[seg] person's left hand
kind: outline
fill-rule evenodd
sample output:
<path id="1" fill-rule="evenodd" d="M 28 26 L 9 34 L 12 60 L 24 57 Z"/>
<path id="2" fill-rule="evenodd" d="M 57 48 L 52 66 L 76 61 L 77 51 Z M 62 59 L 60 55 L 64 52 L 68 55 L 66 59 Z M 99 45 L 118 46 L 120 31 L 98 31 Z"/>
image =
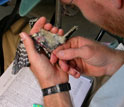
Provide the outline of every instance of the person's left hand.
<path id="1" fill-rule="evenodd" d="M 51 64 L 49 60 L 43 53 L 39 54 L 36 50 L 34 46 L 34 44 L 32 40 L 29 35 L 23 32 L 20 35 L 22 39 L 26 49 L 28 55 L 29 61 L 31 65 L 30 67 L 32 71 L 35 75 L 39 81 L 42 88 L 45 88 L 56 85 L 57 84 L 64 83 L 68 82 L 68 74 L 62 71 L 58 65 L 57 64 L 53 65 Z M 54 33 L 58 33 L 60 36 L 63 35 L 63 30 L 57 28 L 52 26 L 52 25 L 48 23 L 46 25 L 46 19 L 45 17 L 41 17 L 35 24 L 30 33 L 31 35 L 37 32 L 42 28 L 43 28 L 50 31 L 50 32 Z"/>

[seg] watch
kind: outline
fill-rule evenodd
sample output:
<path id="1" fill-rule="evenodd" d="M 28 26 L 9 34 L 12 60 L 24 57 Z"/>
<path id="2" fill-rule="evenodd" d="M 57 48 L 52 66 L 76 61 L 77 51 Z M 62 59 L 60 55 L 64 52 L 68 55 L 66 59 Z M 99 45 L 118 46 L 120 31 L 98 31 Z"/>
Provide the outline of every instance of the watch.
<path id="1" fill-rule="evenodd" d="M 71 88 L 70 83 L 66 82 L 68 83 L 58 84 L 57 85 L 46 88 L 42 89 L 43 95 L 44 96 L 50 95 L 53 94 L 62 92 L 71 90 Z"/>

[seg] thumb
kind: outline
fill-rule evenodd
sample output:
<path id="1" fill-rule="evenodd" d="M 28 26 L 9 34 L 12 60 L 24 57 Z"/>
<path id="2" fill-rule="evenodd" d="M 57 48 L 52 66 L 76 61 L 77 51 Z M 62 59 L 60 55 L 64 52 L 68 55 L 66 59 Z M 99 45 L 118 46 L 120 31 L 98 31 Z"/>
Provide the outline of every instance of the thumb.
<path id="1" fill-rule="evenodd" d="M 85 60 L 86 60 L 92 57 L 95 53 L 95 48 L 93 46 L 89 46 L 87 45 L 85 46 L 84 46 L 80 48 L 72 48 L 58 51 L 56 54 L 56 55 L 59 59 L 66 60 L 70 60 L 76 58 L 81 58 Z"/>
<path id="2" fill-rule="evenodd" d="M 27 33 L 23 32 L 20 34 L 21 39 L 22 39 L 27 52 L 29 60 L 31 61 L 35 60 L 35 55 L 36 57 L 38 53 L 37 52 L 34 46 L 33 40 L 31 38 Z"/>

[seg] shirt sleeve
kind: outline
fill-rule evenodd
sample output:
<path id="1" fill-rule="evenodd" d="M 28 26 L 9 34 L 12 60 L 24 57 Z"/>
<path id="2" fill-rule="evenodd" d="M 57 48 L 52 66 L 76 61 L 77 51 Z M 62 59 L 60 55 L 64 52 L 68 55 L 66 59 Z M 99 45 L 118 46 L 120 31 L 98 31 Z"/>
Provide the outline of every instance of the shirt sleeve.
<path id="1" fill-rule="evenodd" d="M 91 101 L 90 106 L 88 107 L 124 107 L 124 65 L 108 80 L 98 91 L 97 91 L 95 95 Z"/>

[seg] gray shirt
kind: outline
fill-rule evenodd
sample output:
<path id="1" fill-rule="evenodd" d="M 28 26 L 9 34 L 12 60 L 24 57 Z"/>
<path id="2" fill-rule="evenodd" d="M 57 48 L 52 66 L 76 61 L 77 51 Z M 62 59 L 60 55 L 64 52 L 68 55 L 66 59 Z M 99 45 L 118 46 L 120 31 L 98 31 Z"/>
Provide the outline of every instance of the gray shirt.
<path id="1" fill-rule="evenodd" d="M 91 102 L 89 107 L 124 107 L 124 65 L 108 80 L 98 91 L 97 91 Z"/>

